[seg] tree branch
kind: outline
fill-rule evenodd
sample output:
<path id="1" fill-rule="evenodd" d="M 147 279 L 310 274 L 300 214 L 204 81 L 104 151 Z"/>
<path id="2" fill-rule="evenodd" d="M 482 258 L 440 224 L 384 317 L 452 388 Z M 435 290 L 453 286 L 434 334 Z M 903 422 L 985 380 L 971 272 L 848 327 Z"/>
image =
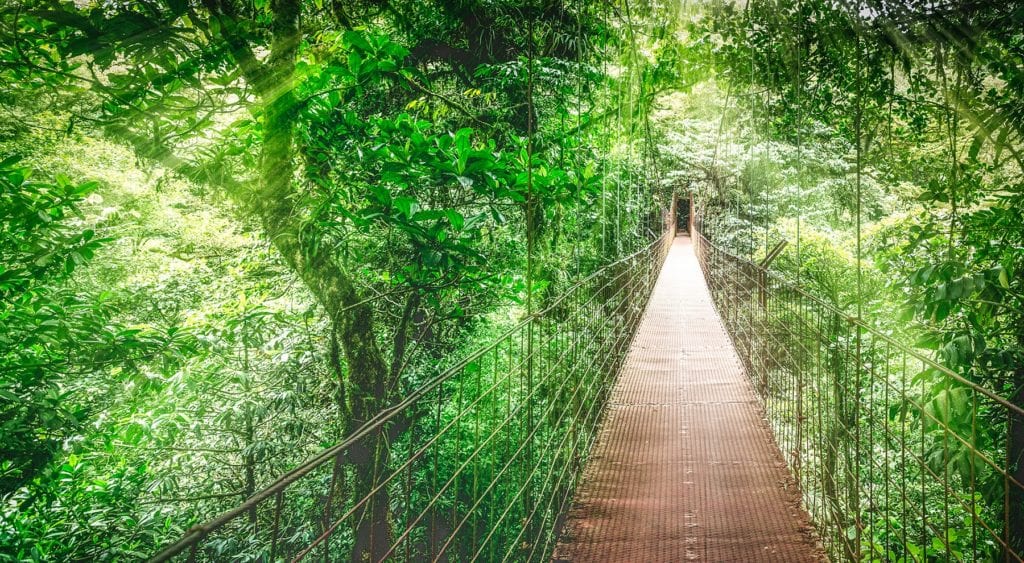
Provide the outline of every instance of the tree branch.
<path id="1" fill-rule="evenodd" d="M 401 75 L 413 89 L 424 94 L 437 99 L 446 105 L 462 114 L 474 122 L 486 129 L 491 129 L 493 125 L 480 119 L 476 116 L 469 109 L 455 101 L 441 94 L 431 90 L 421 84 L 406 73 L 402 71 Z"/>

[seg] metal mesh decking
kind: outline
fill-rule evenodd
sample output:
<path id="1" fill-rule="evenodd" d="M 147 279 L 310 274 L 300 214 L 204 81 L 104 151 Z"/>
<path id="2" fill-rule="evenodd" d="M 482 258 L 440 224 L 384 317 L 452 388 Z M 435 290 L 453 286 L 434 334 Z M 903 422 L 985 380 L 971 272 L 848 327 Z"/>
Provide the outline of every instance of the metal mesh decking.
<path id="1" fill-rule="evenodd" d="M 581 484 L 554 559 L 562 561 L 766 561 L 797 562 L 822 560 L 806 515 L 799 507 L 798 494 L 762 417 L 757 400 L 712 303 L 689 238 L 676 238 L 613 392 L 599 442 Z"/>

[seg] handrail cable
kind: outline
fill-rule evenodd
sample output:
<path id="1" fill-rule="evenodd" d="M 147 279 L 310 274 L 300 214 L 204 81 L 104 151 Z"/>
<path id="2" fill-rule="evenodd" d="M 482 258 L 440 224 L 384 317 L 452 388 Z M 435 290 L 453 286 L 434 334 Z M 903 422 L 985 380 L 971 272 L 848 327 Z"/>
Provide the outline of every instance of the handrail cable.
<path id="1" fill-rule="evenodd" d="M 984 396 L 1015 413 L 1024 416 L 1024 407 L 1018 406 L 1010 402 L 984 387 L 967 379 L 932 359 L 911 349 L 904 344 L 878 330 L 855 316 L 851 316 L 833 305 L 805 290 L 795 282 L 787 279 L 778 272 L 763 268 L 759 265 L 732 253 L 715 244 L 701 232 L 694 239 L 700 239 L 699 244 L 704 245 L 725 256 L 732 260 L 742 262 L 757 270 L 763 270 L 768 278 L 776 279 L 790 291 L 794 292 L 809 300 L 818 306 L 841 317 L 845 321 L 858 325 L 873 337 L 884 341 L 898 348 L 900 352 L 904 352 L 915 359 L 928 364 L 930 368 Z"/>
<path id="2" fill-rule="evenodd" d="M 1012 474 L 1008 461 L 1001 461 L 998 443 L 978 444 L 975 414 L 968 425 L 949 418 L 954 393 L 994 429 L 1012 419 L 1024 417 L 1024 409 L 969 380 L 855 316 L 814 295 L 781 273 L 770 271 L 719 247 L 702 232 L 695 233 L 696 251 L 719 313 L 740 355 L 778 443 L 803 495 L 804 503 L 832 558 L 842 561 L 859 561 L 869 557 L 922 561 L 926 550 L 960 561 L 1024 561 L 1023 556 L 1004 535 L 1009 524 L 1008 499 L 1024 490 L 1022 480 Z M 864 413 L 853 426 L 848 418 L 854 399 L 835 386 L 849 380 L 859 381 L 858 411 Z M 951 444 L 967 452 L 962 464 L 950 456 Z M 946 389 L 935 398 L 929 388 Z M 989 474 L 984 483 L 975 476 Z M 977 538 L 987 531 L 987 540 Z"/>
<path id="3" fill-rule="evenodd" d="M 368 436 L 381 430 L 387 424 L 394 421 L 405 411 L 424 397 L 490 354 L 497 353 L 499 347 L 540 319 L 557 312 L 579 298 L 580 292 L 600 279 L 626 267 L 638 265 L 641 257 L 649 257 L 654 260 L 663 259 L 667 243 L 673 233 L 669 231 L 642 249 L 608 264 L 573 284 L 564 293 L 553 299 L 543 308 L 529 315 L 486 345 L 478 348 L 455 364 L 414 390 L 401 401 L 382 410 L 339 443 L 326 449 L 284 474 L 237 506 L 225 511 L 204 523 L 190 528 L 182 538 L 162 550 L 151 559 L 151 563 L 160 563 L 169 560 L 200 542 L 212 532 L 252 510 L 271 497 L 278 496 L 292 484 L 337 457 Z M 624 270 L 612 279 L 620 279 L 624 274 Z M 653 285 L 652 280 L 648 279 L 644 284 Z"/>

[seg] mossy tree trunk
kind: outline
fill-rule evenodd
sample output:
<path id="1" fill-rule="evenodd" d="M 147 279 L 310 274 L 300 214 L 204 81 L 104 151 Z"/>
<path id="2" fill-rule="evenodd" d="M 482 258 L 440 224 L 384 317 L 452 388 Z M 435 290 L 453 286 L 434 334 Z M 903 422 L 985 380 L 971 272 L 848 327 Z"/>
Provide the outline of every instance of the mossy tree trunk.
<path id="1" fill-rule="evenodd" d="M 336 258 L 323 250 L 312 250 L 301 240 L 302 210 L 297 206 L 300 199 L 295 186 L 294 139 L 298 104 L 293 91 L 296 56 L 301 34 L 299 26 L 302 3 L 298 0 L 276 0 L 272 2 L 272 42 L 269 56 L 261 63 L 244 39 L 231 33 L 238 27 L 229 3 L 207 0 L 207 8 L 221 21 L 232 56 L 259 99 L 263 112 L 263 133 L 259 183 L 253 192 L 242 197 L 244 205 L 260 222 L 269 240 L 324 308 L 343 351 L 347 368 L 348 389 L 338 396 L 346 397 L 349 417 L 346 430 L 353 431 L 378 414 L 387 402 L 389 372 L 387 363 L 376 338 L 373 307 L 361 299 L 352 280 Z M 386 488 L 371 494 L 387 464 L 387 449 L 382 434 L 376 433 L 368 436 L 348 453 L 348 460 L 355 465 L 353 492 L 355 501 L 367 500 L 353 516 L 355 540 L 352 561 L 379 560 L 390 546 L 390 528 L 388 520 L 388 498 Z"/>

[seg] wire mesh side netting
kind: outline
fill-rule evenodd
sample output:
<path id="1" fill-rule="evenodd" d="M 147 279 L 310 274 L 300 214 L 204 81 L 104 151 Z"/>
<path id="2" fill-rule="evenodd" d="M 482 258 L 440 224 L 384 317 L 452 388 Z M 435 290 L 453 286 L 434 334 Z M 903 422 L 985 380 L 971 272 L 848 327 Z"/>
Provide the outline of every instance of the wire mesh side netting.
<path id="1" fill-rule="evenodd" d="M 357 557 L 369 560 L 430 561 L 498 560 L 539 561 L 550 557 L 563 516 L 592 445 L 607 396 L 644 310 L 672 240 L 671 220 L 665 234 L 647 247 L 588 276 L 544 308 L 379 415 L 348 438 L 283 477 L 236 508 L 192 530 L 185 537 L 156 556 L 153 561 L 333 561 Z"/>
<path id="2" fill-rule="evenodd" d="M 1024 501 L 1024 489 L 1010 443 L 1017 429 L 1024 427 L 1024 410 L 814 296 L 776 274 L 716 246 L 701 234 L 695 235 L 698 256 L 718 310 L 762 404 L 779 447 L 802 492 L 803 501 L 833 561 L 1022 561 L 1023 552 L 1019 504 Z"/>

